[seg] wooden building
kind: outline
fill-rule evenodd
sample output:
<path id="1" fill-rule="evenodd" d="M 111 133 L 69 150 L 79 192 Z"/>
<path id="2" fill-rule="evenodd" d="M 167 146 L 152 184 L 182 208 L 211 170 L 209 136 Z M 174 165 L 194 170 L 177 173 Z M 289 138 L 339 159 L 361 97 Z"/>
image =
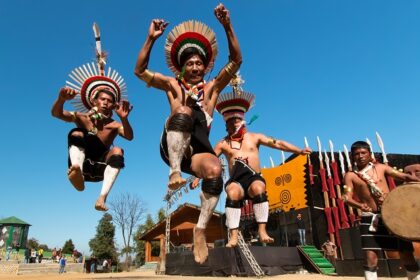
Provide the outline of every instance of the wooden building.
<path id="1" fill-rule="evenodd" d="M 171 249 L 181 248 L 191 250 L 193 242 L 193 231 L 200 214 L 200 207 L 186 202 L 185 204 L 181 205 L 174 211 L 170 215 L 170 237 Z M 152 242 L 158 242 L 161 249 L 165 247 L 165 241 L 166 219 L 164 219 L 142 235 L 139 240 L 145 240 L 145 262 L 160 262 L 160 257 L 152 254 Z M 225 227 L 223 224 L 222 214 L 216 211 L 215 211 L 212 216 L 207 227 L 206 232 L 207 243 L 210 248 L 214 247 L 214 242 L 217 240 L 225 239 L 226 235 Z"/>

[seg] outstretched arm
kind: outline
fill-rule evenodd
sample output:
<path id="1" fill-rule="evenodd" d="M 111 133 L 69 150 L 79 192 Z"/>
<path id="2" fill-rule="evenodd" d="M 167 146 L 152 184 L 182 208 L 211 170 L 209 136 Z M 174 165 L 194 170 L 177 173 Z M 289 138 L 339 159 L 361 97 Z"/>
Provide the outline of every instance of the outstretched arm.
<path id="1" fill-rule="evenodd" d="M 163 75 L 159 73 L 155 73 L 147 69 L 149 61 L 151 51 L 155 41 L 162 35 L 168 23 L 161 19 L 154 19 L 151 23 L 149 29 L 147 37 L 142 48 L 139 53 L 136 63 L 135 70 L 135 75 L 140 79 L 146 82 L 147 86 L 152 86 L 159 89 L 167 91 L 170 89 L 170 78 Z"/>
<path id="2" fill-rule="evenodd" d="M 122 125 L 123 126 L 119 128 L 119 135 L 126 139 L 131 141 L 134 137 L 133 129 L 132 128 L 129 122 L 128 117 L 128 116 L 132 109 L 133 108 L 127 100 L 123 100 L 116 106 L 115 110 L 121 121 Z"/>
<path id="3" fill-rule="evenodd" d="M 304 147 L 306 148 L 301 149 L 295 146 L 294 145 L 283 140 L 279 140 L 271 137 L 268 137 L 262 134 L 257 134 L 258 136 L 259 144 L 273 148 L 288 152 L 293 152 L 291 153 L 297 154 L 306 155 L 311 153 L 313 151 L 308 147 Z"/>
<path id="4" fill-rule="evenodd" d="M 77 112 L 70 112 L 63 109 L 64 103 L 68 100 L 70 100 L 74 98 L 78 93 L 78 92 L 74 90 L 67 87 L 65 87 L 60 89 L 58 97 L 54 103 L 52 108 L 51 111 L 52 116 L 67 122 L 74 122 L 77 118 Z"/>
<path id="5" fill-rule="evenodd" d="M 223 4 L 219 4 L 214 11 L 216 17 L 224 28 L 227 38 L 229 49 L 229 61 L 226 65 L 218 74 L 214 82 L 214 92 L 213 92 L 215 96 L 211 96 L 212 101 L 216 102 L 218 95 L 228 84 L 238 70 L 242 62 L 242 54 L 240 48 L 239 43 L 232 26 L 229 11 L 225 8 Z"/>
<path id="6" fill-rule="evenodd" d="M 400 171 L 396 170 L 389 166 L 386 166 L 385 169 L 385 174 L 399 180 L 406 182 L 419 182 L 420 180 L 419 178 L 413 175 L 406 173 L 398 172 Z"/>

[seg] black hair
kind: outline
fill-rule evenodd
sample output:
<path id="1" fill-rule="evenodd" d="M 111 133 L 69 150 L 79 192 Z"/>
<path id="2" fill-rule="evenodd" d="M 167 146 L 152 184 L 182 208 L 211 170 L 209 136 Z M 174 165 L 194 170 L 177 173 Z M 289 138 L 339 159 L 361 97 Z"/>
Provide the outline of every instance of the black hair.
<path id="1" fill-rule="evenodd" d="M 370 146 L 367 142 L 363 141 L 357 141 L 353 143 L 351 147 L 351 151 L 352 153 L 356 150 L 359 149 L 366 149 L 370 152 L 371 152 L 370 147 Z"/>
<path id="2" fill-rule="evenodd" d="M 207 67 L 208 63 L 208 61 L 205 55 L 203 55 L 197 48 L 191 47 L 187 47 L 182 53 L 180 57 L 180 66 L 183 67 L 186 62 L 190 57 L 194 55 L 198 55 L 201 59 L 206 67 Z"/>

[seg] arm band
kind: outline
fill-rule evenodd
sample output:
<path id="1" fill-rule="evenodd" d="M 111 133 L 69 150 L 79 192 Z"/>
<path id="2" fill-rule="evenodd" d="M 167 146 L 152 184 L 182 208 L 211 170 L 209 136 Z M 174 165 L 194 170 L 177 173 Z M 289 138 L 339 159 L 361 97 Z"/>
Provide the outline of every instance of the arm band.
<path id="1" fill-rule="evenodd" d="M 76 113 L 73 111 L 68 112 L 70 113 L 73 123 L 74 122 L 76 121 Z"/>
<path id="2" fill-rule="evenodd" d="M 227 73 L 233 78 L 236 78 L 236 73 L 239 69 L 239 65 L 235 62 L 230 60 L 226 65 L 224 68 Z"/>
<path id="3" fill-rule="evenodd" d="M 154 72 L 150 71 L 147 69 L 145 69 L 140 75 L 140 79 L 144 81 L 145 83 L 146 81 L 147 86 L 150 87 L 150 84 L 154 78 L 155 74 Z"/>

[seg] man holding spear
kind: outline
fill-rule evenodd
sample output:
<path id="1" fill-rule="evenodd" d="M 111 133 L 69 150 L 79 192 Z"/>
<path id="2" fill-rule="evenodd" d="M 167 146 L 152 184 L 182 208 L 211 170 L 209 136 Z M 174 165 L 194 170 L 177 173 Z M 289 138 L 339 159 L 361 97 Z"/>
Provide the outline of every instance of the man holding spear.
<path id="1" fill-rule="evenodd" d="M 368 143 L 363 141 L 356 141 L 351 148 L 351 158 L 355 165 L 353 171 L 347 172 L 344 178 L 345 187 L 346 192 L 343 196 L 343 200 L 348 204 L 363 211 L 360 228 L 362 240 L 362 248 L 366 253 L 367 265 L 364 267 L 365 271 L 365 279 L 370 280 L 376 280 L 377 276 L 378 250 L 398 250 L 402 261 L 407 271 L 408 280 L 420 279 L 419 272 L 419 268 L 413 256 L 413 248 L 411 243 L 397 238 L 396 236 L 390 235 L 388 231 L 385 227 L 379 214 L 385 197 L 390 191 L 387 183 L 386 176 L 391 176 L 396 179 L 408 182 L 413 181 L 419 183 L 420 179 L 410 174 L 405 174 L 394 169 L 384 164 L 378 163 L 372 163 L 371 151 Z M 359 203 L 353 199 L 353 191 L 361 201 Z"/>

